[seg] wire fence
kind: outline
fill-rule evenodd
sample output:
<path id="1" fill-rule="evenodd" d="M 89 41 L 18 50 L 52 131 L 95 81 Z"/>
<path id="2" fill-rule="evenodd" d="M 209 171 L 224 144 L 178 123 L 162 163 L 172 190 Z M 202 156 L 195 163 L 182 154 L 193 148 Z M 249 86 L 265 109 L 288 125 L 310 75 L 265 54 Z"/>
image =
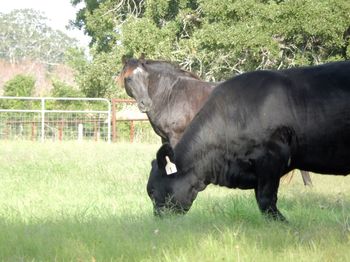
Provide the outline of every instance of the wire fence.
<path id="1" fill-rule="evenodd" d="M 32 97 L 0 97 L 0 139 L 21 139 L 37 141 L 54 140 L 64 141 L 65 140 L 80 140 L 111 141 L 111 105 L 108 99 L 94 98 L 60 98 L 44 97 L 40 98 Z"/>

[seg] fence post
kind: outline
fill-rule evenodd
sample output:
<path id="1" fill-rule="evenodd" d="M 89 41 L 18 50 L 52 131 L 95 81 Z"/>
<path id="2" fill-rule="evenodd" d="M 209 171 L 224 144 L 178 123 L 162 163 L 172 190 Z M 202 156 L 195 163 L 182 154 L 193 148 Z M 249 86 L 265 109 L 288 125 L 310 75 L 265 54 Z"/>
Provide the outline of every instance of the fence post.
<path id="1" fill-rule="evenodd" d="M 112 142 L 116 142 L 116 100 L 114 99 L 112 99 Z"/>
<path id="2" fill-rule="evenodd" d="M 58 137 L 59 141 L 62 141 L 63 139 L 63 135 L 64 121 L 62 118 L 60 124 L 59 128 Z"/>
<path id="3" fill-rule="evenodd" d="M 108 117 L 107 115 L 108 121 L 107 119 L 108 123 L 108 140 L 107 140 L 109 144 L 111 141 L 111 104 L 109 100 L 106 100 L 108 105 L 108 114 L 107 112 Z"/>
<path id="4" fill-rule="evenodd" d="M 83 141 L 83 130 L 84 128 L 82 123 L 79 123 L 78 126 L 78 141 Z"/>
<path id="5" fill-rule="evenodd" d="M 32 122 L 32 127 L 31 132 L 32 130 L 31 136 L 31 140 L 34 141 L 35 141 L 35 138 L 36 134 L 35 136 L 36 130 L 36 123 L 34 122 Z"/>
<path id="6" fill-rule="evenodd" d="M 131 120 L 130 127 L 130 142 L 133 143 L 134 141 L 134 122 L 135 121 Z"/>
<path id="7" fill-rule="evenodd" d="M 41 98 L 41 142 L 44 142 L 45 136 L 45 98 Z"/>

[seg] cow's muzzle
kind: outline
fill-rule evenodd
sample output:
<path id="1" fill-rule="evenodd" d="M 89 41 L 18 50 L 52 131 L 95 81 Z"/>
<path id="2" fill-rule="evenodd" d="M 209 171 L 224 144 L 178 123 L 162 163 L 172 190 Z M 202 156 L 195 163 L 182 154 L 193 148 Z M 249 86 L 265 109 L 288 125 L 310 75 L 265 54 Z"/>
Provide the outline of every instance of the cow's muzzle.
<path id="1" fill-rule="evenodd" d="M 172 205 L 172 206 L 165 207 L 167 206 L 155 206 L 154 208 L 154 212 L 153 212 L 156 217 L 162 217 L 174 215 L 184 215 L 188 212 L 189 208 L 185 208 L 178 206 Z"/>

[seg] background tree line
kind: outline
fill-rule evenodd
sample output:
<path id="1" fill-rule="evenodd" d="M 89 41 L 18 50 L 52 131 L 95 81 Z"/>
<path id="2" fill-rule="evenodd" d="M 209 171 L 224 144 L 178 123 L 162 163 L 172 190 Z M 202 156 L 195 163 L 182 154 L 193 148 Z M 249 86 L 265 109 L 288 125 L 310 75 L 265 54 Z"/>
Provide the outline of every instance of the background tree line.
<path id="1" fill-rule="evenodd" d="M 95 75 L 95 89 L 99 83 L 108 86 L 105 81 L 106 73 L 96 74 L 100 70 L 111 70 L 110 75 L 121 69 L 120 59 L 123 54 L 136 57 L 143 53 L 149 58 L 170 60 L 178 63 L 183 67 L 196 73 L 205 80 L 214 81 L 224 80 L 236 74 L 257 69 L 277 69 L 305 65 L 312 65 L 332 61 L 349 59 L 350 53 L 350 1 L 346 0 L 232 0 L 228 1 L 216 0 L 72 0 L 73 6 L 84 1 L 85 5 L 78 13 L 73 25 L 84 30 L 92 39 L 90 44 L 93 60 L 85 74 L 86 79 L 82 81 L 85 89 L 97 94 L 85 80 L 91 81 Z"/>
<path id="2" fill-rule="evenodd" d="M 85 4 L 78 12 L 72 25 L 84 30 L 91 38 L 89 58 L 76 45 L 75 41 L 61 33 L 51 29 L 46 24 L 46 18 L 39 13 L 29 10 L 20 10 L 7 14 L 0 14 L 0 58 L 19 63 L 24 58 L 34 58 L 44 61 L 50 66 L 57 63 L 67 64 L 74 69 L 76 87 L 69 86 L 58 79 L 52 80 L 56 85 L 55 94 L 94 97 L 125 97 L 125 91 L 115 86 L 114 78 L 121 69 L 121 56 L 126 55 L 136 57 L 145 52 L 147 58 L 169 60 L 209 81 L 221 81 L 243 72 L 260 69 L 277 69 L 349 59 L 350 53 L 350 0 L 233 0 L 229 1 L 215 0 L 72 0 L 72 5 Z"/>
<path id="3" fill-rule="evenodd" d="M 76 47 L 77 41 L 74 39 L 69 37 L 59 30 L 55 30 L 47 25 L 48 20 L 41 12 L 30 9 L 18 9 L 4 14 L 0 13 L 0 58 L 10 61 L 13 64 L 29 59 L 38 60 L 44 63 L 53 65 L 64 62 L 64 54 L 68 48 Z"/>
<path id="4" fill-rule="evenodd" d="M 6 13 L 0 13 L 0 48 L 1 70 L 0 74 L 2 83 L 6 77 L 2 74 L 12 75 L 14 76 L 2 85 L 2 94 L 6 96 L 33 96 L 37 95 L 36 88 L 37 77 L 43 78 L 47 78 L 53 88 L 40 95 L 83 96 L 80 92 L 78 87 L 70 85 L 57 77 L 55 73 L 55 69 L 60 66 L 68 63 L 70 54 L 75 54 L 75 57 L 84 57 L 82 51 L 77 44 L 77 40 L 69 37 L 64 33 L 58 30 L 52 29 L 48 24 L 48 19 L 41 12 L 31 9 L 19 9 Z M 8 67 L 13 68 L 14 72 L 23 70 L 16 70 L 16 68 L 25 65 L 32 68 L 32 72 L 38 71 L 40 73 L 32 74 L 12 74 Z M 16 103 L 8 103 L 8 107 Z"/>

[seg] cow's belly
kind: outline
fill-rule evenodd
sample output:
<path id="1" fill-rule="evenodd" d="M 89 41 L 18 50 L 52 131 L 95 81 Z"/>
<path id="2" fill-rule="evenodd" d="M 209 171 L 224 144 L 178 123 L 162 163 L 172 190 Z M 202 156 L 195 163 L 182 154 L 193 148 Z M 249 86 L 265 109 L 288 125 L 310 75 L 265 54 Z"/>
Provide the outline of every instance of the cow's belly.
<path id="1" fill-rule="evenodd" d="M 319 173 L 328 174 L 336 174 L 345 175 L 350 173 L 350 129 L 347 133 L 335 135 L 331 137 L 325 137 L 315 140 L 310 139 L 309 143 L 301 146 L 298 151 L 295 158 L 295 164 L 298 168 Z"/>

